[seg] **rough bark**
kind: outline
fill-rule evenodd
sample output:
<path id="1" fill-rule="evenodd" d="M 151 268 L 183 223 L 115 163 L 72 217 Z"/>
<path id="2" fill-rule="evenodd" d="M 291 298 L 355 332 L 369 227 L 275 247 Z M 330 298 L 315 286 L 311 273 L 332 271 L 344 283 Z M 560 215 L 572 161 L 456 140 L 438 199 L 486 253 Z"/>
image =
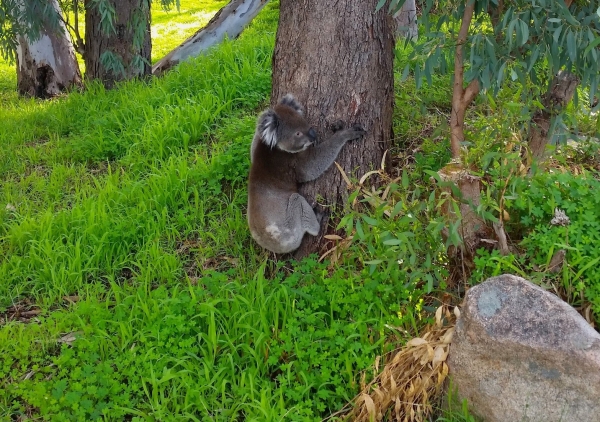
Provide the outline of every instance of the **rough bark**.
<path id="1" fill-rule="evenodd" d="M 451 132 L 451 151 L 453 160 L 460 160 L 461 142 L 464 142 L 464 121 L 467 108 L 479 92 L 479 84 L 476 79 L 472 80 L 466 88 L 463 88 L 464 78 L 463 47 L 467 40 L 469 27 L 474 13 L 475 5 L 475 0 L 467 2 L 459 31 L 455 53 L 455 68 L 453 86 L 452 106 L 450 126 Z"/>
<path id="2" fill-rule="evenodd" d="M 542 100 L 543 109 L 536 111 L 531 121 L 528 142 L 532 158 L 535 160 L 542 158 L 544 154 L 545 148 L 552 136 L 550 129 L 552 119 L 558 115 L 562 110 L 572 99 L 580 80 L 574 75 L 565 71 L 561 71 L 554 77 L 549 90 Z M 565 0 L 565 5 L 569 8 L 574 0 Z"/>
<path id="3" fill-rule="evenodd" d="M 475 211 L 479 205 L 481 200 L 481 178 L 472 174 L 469 170 L 464 168 L 459 164 L 454 164 L 450 163 L 438 172 L 441 182 L 448 182 L 456 186 L 460 192 L 460 196 L 453 199 L 460 203 L 459 207 L 461 223 L 459 233 L 463 242 L 460 248 L 451 247 L 448 252 L 450 256 L 461 256 L 467 266 L 470 266 L 469 261 L 471 261 L 479 244 L 481 239 L 488 237 L 489 231 L 483 219 Z M 457 221 L 459 217 L 455 212 L 450 200 L 446 201 L 442 209 L 442 213 L 446 215 L 451 222 Z M 440 191 L 444 191 L 448 194 L 452 195 L 450 187 L 442 187 Z"/>
<path id="4" fill-rule="evenodd" d="M 234 39 L 238 37 L 246 26 L 253 20 L 266 4 L 269 0 L 232 0 L 215 15 L 205 27 L 199 30 L 180 45 L 173 50 L 153 66 L 152 73 L 157 76 L 167 71 L 182 61 L 191 57 L 199 56 L 211 47 L 223 41 L 226 37 L 230 39 Z"/>
<path id="5" fill-rule="evenodd" d="M 18 92 L 22 95 L 40 98 L 49 98 L 57 95 L 73 86 L 81 85 L 81 76 L 75 56 L 74 49 L 64 23 L 59 19 L 54 19 L 57 24 L 52 24 L 52 20 L 41 9 L 28 12 L 38 16 L 40 23 L 40 32 L 38 40 L 34 40 L 24 35 L 17 35 L 17 84 Z M 61 13 L 57 0 L 50 0 L 51 10 L 57 14 Z M 33 7 L 30 3 L 23 1 L 20 7 Z"/>
<path id="6" fill-rule="evenodd" d="M 415 0 L 406 0 L 402 7 L 394 16 L 397 25 L 396 34 L 397 39 L 407 38 L 417 42 L 418 35 L 417 14 Z"/>
<path id="7" fill-rule="evenodd" d="M 347 144 L 336 160 L 347 174 L 361 175 L 371 169 L 379 167 L 385 150 L 389 147 L 392 136 L 393 86 L 393 50 L 395 25 L 392 17 L 383 9 L 375 13 L 377 0 L 351 0 L 343 2 L 327 2 L 316 0 L 281 0 L 279 23 L 273 60 L 273 84 L 271 100 L 274 105 L 286 93 L 293 93 L 305 107 L 307 119 L 317 132 L 320 139 L 325 139 L 331 135 L 331 125 L 341 119 L 348 125 L 359 124 L 368 132 L 363 140 Z M 321 210 L 328 214 L 332 207 L 344 203 L 348 193 L 346 184 L 337 168 L 333 166 L 317 180 L 303 185 L 300 191 L 309 201 L 319 199 Z M 324 217 L 319 237 L 306 236 L 295 257 L 300 258 L 318 250 L 328 219 Z"/>
<path id="8" fill-rule="evenodd" d="M 85 52 L 86 78 L 91 80 L 98 79 L 108 88 L 112 88 L 117 81 L 128 80 L 137 77 L 147 76 L 151 74 L 151 64 L 150 5 L 148 0 L 108 0 L 115 10 L 114 30 L 105 33 L 101 26 L 101 14 L 97 7 L 97 3 L 92 0 L 85 0 L 85 23 L 86 27 L 85 40 Z M 119 59 L 121 66 L 115 67 L 107 67 L 102 61 L 102 54 L 109 52 Z M 138 25 L 144 26 L 141 30 L 135 27 Z"/>
<path id="9" fill-rule="evenodd" d="M 573 98 L 576 89 L 579 83 L 579 79 L 574 75 L 565 71 L 561 71 L 553 80 L 549 90 L 542 101 L 544 108 L 535 112 L 531 123 L 528 144 L 533 159 L 539 159 L 543 157 L 546 146 L 552 137 L 552 133 L 550 132 L 551 122 Z"/>

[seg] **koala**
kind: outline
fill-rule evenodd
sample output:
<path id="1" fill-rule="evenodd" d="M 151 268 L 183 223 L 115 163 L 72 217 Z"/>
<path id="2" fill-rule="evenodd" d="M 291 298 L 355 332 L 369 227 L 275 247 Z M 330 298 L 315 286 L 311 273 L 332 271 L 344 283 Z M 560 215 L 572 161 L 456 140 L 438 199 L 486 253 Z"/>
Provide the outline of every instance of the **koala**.
<path id="1" fill-rule="evenodd" d="M 320 229 L 320 219 L 305 198 L 298 193 L 298 184 L 316 179 L 331 166 L 346 142 L 361 138 L 366 133 L 359 127 L 338 130 L 333 136 L 324 142 L 316 143 L 316 131 L 305 121 L 303 108 L 292 95 L 287 94 L 276 106 L 263 112 L 258 119 L 256 130 L 251 147 L 251 165 L 248 186 L 248 223 L 252 236 L 259 245 L 277 254 L 292 252 L 299 247 L 305 232 L 315 237 Z"/>

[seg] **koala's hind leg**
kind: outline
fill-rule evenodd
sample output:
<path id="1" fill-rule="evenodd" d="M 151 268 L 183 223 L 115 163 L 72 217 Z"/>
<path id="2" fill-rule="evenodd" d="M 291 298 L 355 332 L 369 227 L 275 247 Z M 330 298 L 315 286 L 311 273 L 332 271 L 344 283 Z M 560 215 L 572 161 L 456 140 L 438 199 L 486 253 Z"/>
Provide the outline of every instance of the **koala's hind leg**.
<path id="1" fill-rule="evenodd" d="M 310 205 L 302 195 L 295 193 L 289 197 L 287 212 L 287 217 L 288 227 L 292 228 L 295 235 L 299 237 L 300 242 L 305 232 L 315 236 L 319 233 L 320 228 L 320 224 L 315 213 Z"/>

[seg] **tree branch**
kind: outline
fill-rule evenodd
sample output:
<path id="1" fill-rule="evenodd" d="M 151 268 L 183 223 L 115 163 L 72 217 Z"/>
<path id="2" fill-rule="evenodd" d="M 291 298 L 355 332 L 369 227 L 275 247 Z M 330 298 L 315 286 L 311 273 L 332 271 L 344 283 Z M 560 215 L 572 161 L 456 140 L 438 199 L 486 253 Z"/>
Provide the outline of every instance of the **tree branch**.
<path id="1" fill-rule="evenodd" d="M 467 0 L 464 11 L 460 29 L 458 35 L 455 53 L 454 77 L 452 103 L 451 124 L 451 150 L 453 159 L 460 159 L 460 144 L 464 139 L 464 119 L 466 108 L 470 102 L 465 103 L 465 96 L 466 92 L 463 87 L 464 78 L 463 46 L 466 42 L 470 25 L 474 12 L 475 4 L 475 0 Z M 478 83 L 472 81 L 469 86 L 468 96 L 472 101 L 473 91 L 479 87 Z"/>
<path id="2" fill-rule="evenodd" d="M 468 0 L 464 11 L 460 29 L 458 35 L 455 56 L 455 69 L 454 88 L 457 89 L 457 82 L 461 92 L 460 96 L 462 97 L 462 89 L 464 69 L 463 60 L 463 46 L 466 42 L 470 25 L 474 12 L 475 0 Z"/>
<path id="3" fill-rule="evenodd" d="M 500 18 L 504 12 L 504 2 L 503 0 L 499 0 L 497 6 L 494 6 L 491 2 L 488 10 L 488 14 L 492 23 L 494 31 L 495 31 L 497 27 L 500 22 Z"/>
<path id="4" fill-rule="evenodd" d="M 463 100 L 463 104 L 466 108 L 474 99 L 478 94 L 480 89 L 479 85 L 479 81 L 477 79 L 473 79 L 466 88 L 464 92 Z"/>
<path id="5" fill-rule="evenodd" d="M 64 25 L 72 31 L 75 36 L 75 41 L 74 39 L 73 45 L 75 49 L 80 55 L 84 56 L 85 52 L 83 39 L 82 39 L 78 30 L 78 17 L 77 10 L 75 10 L 75 26 L 71 25 L 62 15 L 61 13 L 57 13 L 59 20 L 63 22 Z M 77 0 L 73 0 L 74 7 L 76 7 Z M 68 35 L 72 37 L 70 33 Z"/>

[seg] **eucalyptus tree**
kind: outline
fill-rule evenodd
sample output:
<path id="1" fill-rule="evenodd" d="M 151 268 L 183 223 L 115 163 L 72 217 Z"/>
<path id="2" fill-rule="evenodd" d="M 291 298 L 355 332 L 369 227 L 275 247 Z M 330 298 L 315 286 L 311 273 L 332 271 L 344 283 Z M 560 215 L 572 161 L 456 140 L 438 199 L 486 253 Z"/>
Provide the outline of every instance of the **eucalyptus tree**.
<path id="1" fill-rule="evenodd" d="M 392 139 L 392 115 L 394 98 L 393 83 L 393 50 L 396 25 L 391 15 L 382 10 L 375 12 L 377 0 L 348 0 L 341 2 L 310 0 L 299 2 L 292 0 L 281 0 L 279 22 L 273 59 L 273 75 L 271 101 L 273 105 L 287 93 L 293 93 L 305 107 L 306 118 L 323 140 L 332 134 L 331 126 L 341 119 L 348 125 L 360 124 L 368 133 L 363 140 L 347 144 L 338 156 L 337 161 L 345 173 L 362 175 L 368 171 L 379 167 Z M 347 199 L 347 185 L 337 167 L 333 166 L 318 179 L 302 186 L 301 192 L 305 197 L 315 199 L 320 197 L 328 212 L 335 204 L 341 204 Z M 321 236 L 306 238 L 295 256 L 301 257 L 319 249 L 327 218 L 322 218 Z"/>
<path id="2" fill-rule="evenodd" d="M 576 92 L 575 88 L 579 82 L 587 91 L 591 101 L 596 94 L 600 77 L 600 10 L 598 1 L 546 0 L 423 0 L 423 10 L 419 19 L 424 31 L 419 44 L 415 44 L 411 59 L 415 59 L 414 73 L 418 88 L 424 79 L 430 82 L 433 72 L 454 72 L 451 123 L 451 146 L 453 158 L 458 161 L 464 136 L 464 119 L 467 108 L 481 91 L 496 94 L 507 78 L 522 84 L 522 92 L 530 104 L 537 103 L 542 105 L 541 109 L 529 106 L 522 111 L 532 116 L 529 132 L 530 147 L 535 158 L 540 156 L 554 128 L 560 121 L 560 111 Z M 391 11 L 400 10 L 405 0 L 390 0 L 389 7 Z M 386 0 L 379 0 L 379 9 L 386 4 Z M 452 56 L 447 54 L 448 49 L 454 49 L 452 66 Z M 445 13 L 431 13 L 434 8 Z M 408 75 L 408 65 L 403 74 Z M 543 95 L 535 95 L 540 89 Z"/>
<path id="3" fill-rule="evenodd" d="M 170 52 L 153 66 L 152 73 L 157 76 L 167 71 L 179 63 L 191 57 L 195 57 L 203 53 L 211 47 L 219 43 L 226 38 L 233 39 L 238 37 L 246 26 L 252 21 L 267 3 L 269 0 L 231 0 L 228 4 L 218 11 L 206 26 L 200 29 L 181 44 Z"/>
<path id="4" fill-rule="evenodd" d="M 86 79 L 100 79 L 106 87 L 110 88 L 118 81 L 151 75 L 150 0 L 84 0 L 85 16 L 85 48 L 84 57 L 86 68 Z"/>
<path id="5" fill-rule="evenodd" d="M 16 58 L 17 70 L 17 89 L 21 95 L 43 98 L 53 97 L 68 89 L 81 84 L 81 76 L 76 59 L 73 45 L 69 37 L 61 12 L 60 6 L 57 0 L 0 0 L 0 51 L 5 59 L 11 60 Z"/>
<path id="6" fill-rule="evenodd" d="M 116 81 L 151 75 L 150 0 L 61 0 L 61 4 L 68 7 L 73 16 L 72 23 L 68 18 L 69 14 L 61 13 L 57 0 L 0 0 L 0 51 L 4 57 L 10 60 L 15 58 L 15 53 L 21 40 L 42 41 L 43 51 L 50 51 L 45 55 L 54 57 L 53 63 L 74 63 L 73 46 L 82 55 L 86 66 L 86 80 L 96 79 L 100 80 L 108 87 L 112 87 Z M 79 25 L 81 13 L 85 13 L 86 36 L 81 36 Z M 178 4 L 178 0 L 161 0 L 161 5 L 166 8 Z M 56 49 L 59 42 L 70 47 L 71 55 L 65 54 L 66 48 Z M 45 41 L 51 29 L 54 39 L 52 43 Z M 66 26 L 70 31 L 65 31 Z"/>

